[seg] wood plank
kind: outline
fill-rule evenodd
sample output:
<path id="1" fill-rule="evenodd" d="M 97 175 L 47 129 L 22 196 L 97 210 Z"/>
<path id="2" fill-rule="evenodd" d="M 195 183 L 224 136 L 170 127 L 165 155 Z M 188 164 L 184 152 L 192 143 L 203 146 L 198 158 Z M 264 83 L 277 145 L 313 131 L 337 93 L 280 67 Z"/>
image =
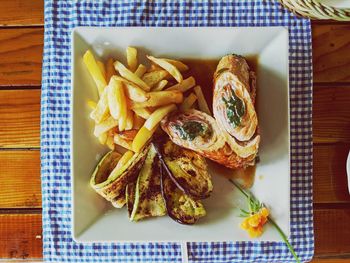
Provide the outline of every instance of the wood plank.
<path id="1" fill-rule="evenodd" d="M 328 143 L 341 142 L 350 143 L 350 86 L 338 87 L 327 86 L 327 87 L 314 87 L 313 108 L 313 138 L 315 143 Z"/>
<path id="2" fill-rule="evenodd" d="M 9 148 L 32 147 L 39 147 L 40 143 L 40 90 L 32 90 L 0 90 L 0 118 L 1 122 L 0 135 L 0 148 Z"/>
<path id="3" fill-rule="evenodd" d="M 345 82 L 350 82 L 350 76 L 350 28 L 349 24 L 316 24 L 312 27 L 313 41 L 313 58 L 314 82 L 334 82 L 338 81 Z"/>
<path id="4" fill-rule="evenodd" d="M 42 227 L 41 214 L 0 214 L 0 258 L 17 259 L 42 258 Z"/>
<path id="5" fill-rule="evenodd" d="M 314 221 L 315 243 L 315 255 L 348 254 L 350 253 L 350 229 L 349 225 L 350 219 L 350 206 L 344 208 L 328 209 L 316 209 L 314 212 Z"/>
<path id="6" fill-rule="evenodd" d="M 41 81 L 41 70 L 43 46 L 43 28 L 6 28 L 0 30 L 0 55 L 1 59 L 0 68 L 0 86 L 25 85 L 40 85 Z"/>
<path id="7" fill-rule="evenodd" d="M 26 25 L 24 26 L 35 25 L 43 25 L 44 21 L 44 0 L 33 0 L 29 1 L 25 0 L 1 0 L 0 17 L 0 26 L 21 26 Z"/>
<path id="8" fill-rule="evenodd" d="M 19 151 L 0 151 L 0 173 L 3 179 L 0 182 L 0 208 L 41 208 L 41 192 L 40 169 L 40 151 L 29 151 L 21 150 Z"/>
<path id="9" fill-rule="evenodd" d="M 324 145 L 314 145 L 313 153 L 314 155 L 314 164 L 313 183 L 314 203 L 350 203 L 350 197 L 347 186 L 346 161 L 350 148 L 350 144 L 326 144 Z"/>

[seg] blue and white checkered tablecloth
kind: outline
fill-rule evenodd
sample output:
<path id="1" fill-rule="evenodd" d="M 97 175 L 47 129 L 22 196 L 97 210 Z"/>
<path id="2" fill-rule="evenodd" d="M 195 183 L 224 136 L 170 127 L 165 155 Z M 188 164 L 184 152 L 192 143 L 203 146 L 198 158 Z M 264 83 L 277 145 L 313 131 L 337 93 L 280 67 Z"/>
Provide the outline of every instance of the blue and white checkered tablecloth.
<path id="1" fill-rule="evenodd" d="M 298 18 L 280 6 L 277 1 L 268 0 L 230 1 L 219 0 L 195 1 L 177 1 L 163 0 L 143 1 L 139 0 L 129 1 L 124 0 L 84 1 L 46 0 L 45 5 L 45 41 L 43 65 L 41 129 L 41 148 L 43 211 L 43 252 L 44 260 L 50 262 L 181 262 L 182 258 L 180 243 L 107 243 L 79 244 L 72 241 L 71 228 L 70 132 L 71 126 L 70 104 L 71 96 L 71 43 L 70 34 L 73 28 L 77 26 L 211 26 L 229 26 L 234 27 L 251 26 L 255 27 L 270 26 L 284 26 L 289 28 L 289 35 L 291 146 L 291 242 L 302 261 L 308 261 L 312 257 L 314 248 L 313 231 L 312 197 L 312 82 L 311 39 L 310 20 Z M 194 243 L 187 243 L 188 262 L 293 262 L 293 258 L 283 242 L 223 242 Z"/>

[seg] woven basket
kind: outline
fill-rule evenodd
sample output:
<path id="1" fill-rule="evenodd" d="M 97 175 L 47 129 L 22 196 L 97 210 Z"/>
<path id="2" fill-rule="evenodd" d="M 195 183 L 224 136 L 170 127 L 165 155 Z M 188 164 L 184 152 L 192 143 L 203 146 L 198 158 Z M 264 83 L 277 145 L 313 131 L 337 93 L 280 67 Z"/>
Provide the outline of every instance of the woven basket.
<path id="1" fill-rule="evenodd" d="M 331 19 L 339 21 L 350 21 L 350 8 L 338 8 L 329 6 L 318 2 L 313 0 L 279 0 L 283 5 L 293 12 L 299 15 L 307 17 L 313 19 Z"/>

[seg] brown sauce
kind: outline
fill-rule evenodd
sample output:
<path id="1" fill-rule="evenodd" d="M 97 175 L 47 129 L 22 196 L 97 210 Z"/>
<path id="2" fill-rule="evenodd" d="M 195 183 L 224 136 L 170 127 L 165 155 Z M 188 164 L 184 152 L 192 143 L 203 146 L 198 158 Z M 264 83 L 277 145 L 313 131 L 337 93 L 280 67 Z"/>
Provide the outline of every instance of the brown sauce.
<path id="1" fill-rule="evenodd" d="M 180 60 L 189 66 L 190 70 L 184 74 L 184 78 L 192 76 L 196 79 L 196 84 L 201 86 L 209 107 L 212 111 L 212 107 L 213 77 L 219 60 L 215 59 L 182 59 Z M 245 188 L 251 188 L 254 182 L 256 166 L 251 166 L 244 169 L 238 169 L 234 170 L 226 168 L 222 166 L 216 165 L 215 168 L 217 168 L 219 173 L 230 179 L 234 179 L 239 183 Z M 257 72 L 258 62 L 258 56 L 244 56 L 251 70 Z"/>

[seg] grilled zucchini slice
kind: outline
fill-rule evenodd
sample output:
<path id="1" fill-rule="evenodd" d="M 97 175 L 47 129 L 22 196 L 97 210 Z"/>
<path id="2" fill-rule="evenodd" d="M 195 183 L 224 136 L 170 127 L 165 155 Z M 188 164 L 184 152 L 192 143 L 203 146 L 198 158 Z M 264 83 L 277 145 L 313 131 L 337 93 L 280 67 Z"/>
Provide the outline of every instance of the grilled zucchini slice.
<path id="1" fill-rule="evenodd" d="M 136 184 L 133 206 L 133 208 L 130 216 L 130 220 L 135 221 L 141 220 L 141 219 L 154 216 L 162 216 L 166 214 L 166 209 L 164 201 L 161 192 L 161 182 L 160 165 L 159 158 L 153 144 L 151 145 L 144 163 L 140 171 Z M 130 198 L 132 198 L 132 191 L 130 186 Z M 129 186 L 127 191 L 129 192 Z M 128 194 L 128 200 L 129 198 L 129 193 Z"/>
<path id="2" fill-rule="evenodd" d="M 97 166 L 94 172 L 90 181 L 90 184 L 93 189 L 107 200 L 111 202 L 115 207 L 120 208 L 124 206 L 126 202 L 125 196 L 125 192 L 127 184 L 131 182 L 136 181 L 137 177 L 146 157 L 148 151 L 151 145 L 146 145 L 140 153 L 135 153 L 134 155 L 123 167 L 116 169 L 116 166 L 120 158 L 120 154 L 115 152 L 110 152 L 106 154 Z"/>
<path id="3" fill-rule="evenodd" d="M 161 180 L 162 178 L 162 194 L 165 201 L 168 214 L 173 220 L 182 224 L 186 224 L 190 225 L 196 223 L 198 219 L 206 215 L 205 209 L 201 201 L 192 199 L 190 196 L 182 192 L 175 184 L 169 175 L 171 172 L 164 164 L 161 169 L 162 173 Z"/>
<path id="4" fill-rule="evenodd" d="M 205 158 L 193 151 L 188 149 L 183 148 L 173 143 L 172 141 L 168 140 L 163 145 L 161 150 L 164 162 L 171 172 L 169 175 L 176 185 L 185 193 L 195 199 L 203 199 L 209 197 L 213 189 L 213 185 L 211 179 L 211 177 L 208 171 L 207 164 Z"/>

